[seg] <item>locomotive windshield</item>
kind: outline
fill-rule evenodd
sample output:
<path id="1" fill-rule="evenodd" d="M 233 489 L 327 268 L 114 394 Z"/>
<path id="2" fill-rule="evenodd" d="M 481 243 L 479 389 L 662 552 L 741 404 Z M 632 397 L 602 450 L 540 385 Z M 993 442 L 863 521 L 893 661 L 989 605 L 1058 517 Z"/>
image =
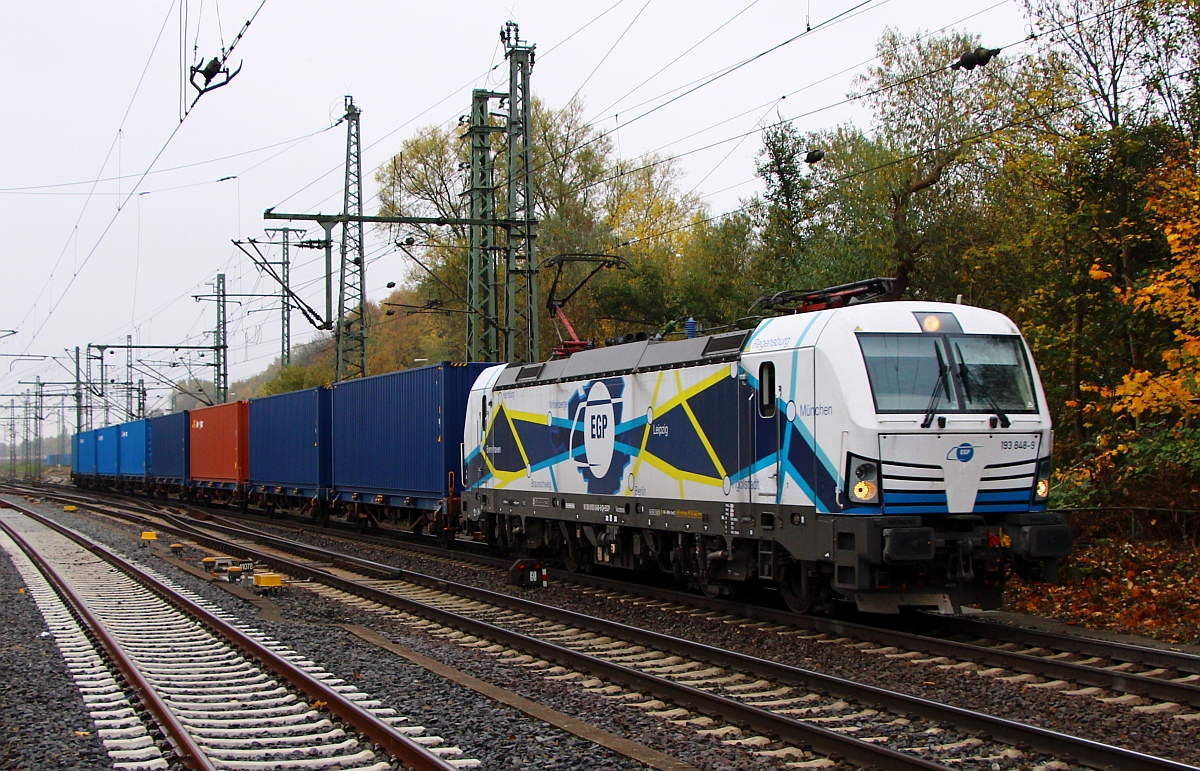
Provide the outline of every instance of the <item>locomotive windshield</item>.
<path id="1" fill-rule="evenodd" d="M 858 333 L 877 413 L 952 412 L 1016 413 L 1037 412 L 1030 366 L 1017 336 L 947 334 L 943 335 Z"/>

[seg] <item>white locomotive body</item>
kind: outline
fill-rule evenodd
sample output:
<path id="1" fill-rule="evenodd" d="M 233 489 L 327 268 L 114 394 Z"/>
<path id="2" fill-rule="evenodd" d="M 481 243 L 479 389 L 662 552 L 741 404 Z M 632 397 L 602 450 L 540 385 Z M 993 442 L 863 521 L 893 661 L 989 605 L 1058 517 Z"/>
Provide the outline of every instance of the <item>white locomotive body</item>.
<path id="1" fill-rule="evenodd" d="M 1053 579 L 1058 559 L 1070 552 L 1071 534 L 1060 515 L 1045 511 L 1053 436 L 1045 397 L 1026 345 L 1014 323 L 999 313 L 968 306 L 921 302 L 868 303 L 765 319 L 755 329 L 675 341 L 642 341 L 576 353 L 568 358 L 530 365 L 498 365 L 481 373 L 468 399 L 463 448 L 463 512 L 493 543 L 519 554 L 555 553 L 572 569 L 600 564 L 631 569 L 660 569 L 712 594 L 728 594 L 746 584 L 776 586 L 797 611 L 827 608 L 836 599 L 852 600 L 863 609 L 890 613 L 907 606 L 956 610 L 962 602 L 995 607 L 1011 572 Z"/>

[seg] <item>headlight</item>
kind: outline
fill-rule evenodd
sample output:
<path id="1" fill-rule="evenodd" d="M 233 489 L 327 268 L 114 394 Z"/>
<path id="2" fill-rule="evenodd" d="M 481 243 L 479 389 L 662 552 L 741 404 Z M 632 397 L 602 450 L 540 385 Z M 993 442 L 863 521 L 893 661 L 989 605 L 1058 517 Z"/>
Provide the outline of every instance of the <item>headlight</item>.
<path id="1" fill-rule="evenodd" d="M 1036 481 L 1034 488 L 1034 502 L 1043 502 L 1049 497 L 1050 485 L 1051 459 L 1047 457 L 1040 460 L 1037 467 Z"/>
<path id="2" fill-rule="evenodd" d="M 875 483 L 868 481 L 859 481 L 852 489 L 853 498 L 858 502 L 871 502 L 877 497 L 878 491 L 878 487 Z"/>
<path id="3" fill-rule="evenodd" d="M 881 491 L 880 484 L 880 471 L 879 462 L 848 454 L 845 491 L 849 503 L 855 505 L 879 504 Z"/>

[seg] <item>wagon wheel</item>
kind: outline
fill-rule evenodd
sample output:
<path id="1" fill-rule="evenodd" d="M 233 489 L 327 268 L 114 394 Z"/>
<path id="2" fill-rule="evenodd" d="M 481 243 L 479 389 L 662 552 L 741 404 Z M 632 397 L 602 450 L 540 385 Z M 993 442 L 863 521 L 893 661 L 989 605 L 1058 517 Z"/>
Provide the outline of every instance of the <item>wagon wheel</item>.
<path id="1" fill-rule="evenodd" d="M 730 596 L 732 593 L 731 583 L 725 580 L 713 579 L 702 577 L 699 581 L 699 588 L 703 595 L 710 599 L 717 599 Z"/>
<path id="2" fill-rule="evenodd" d="M 779 586 L 780 591 L 789 609 L 795 613 L 805 615 L 813 613 L 817 605 L 817 598 L 815 588 L 809 578 L 806 566 L 802 563 L 793 563 L 785 568 Z"/>
<path id="3" fill-rule="evenodd" d="M 586 566 L 580 547 L 572 538 L 565 539 L 562 547 L 560 553 L 564 568 L 569 572 L 576 573 L 583 571 Z"/>

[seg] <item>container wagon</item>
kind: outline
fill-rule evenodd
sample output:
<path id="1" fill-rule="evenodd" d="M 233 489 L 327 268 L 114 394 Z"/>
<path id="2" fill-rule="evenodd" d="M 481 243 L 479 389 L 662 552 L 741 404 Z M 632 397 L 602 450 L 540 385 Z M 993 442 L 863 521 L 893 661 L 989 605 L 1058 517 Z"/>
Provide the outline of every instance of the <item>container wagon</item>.
<path id="1" fill-rule="evenodd" d="M 238 401 L 194 410 L 189 413 L 189 464 L 190 484 L 188 490 L 190 496 L 215 503 L 244 502 L 249 467 L 248 458 L 248 401 Z"/>
<path id="2" fill-rule="evenodd" d="M 120 454 L 119 437 L 120 426 L 114 425 L 95 430 L 96 465 L 96 474 L 102 486 L 111 486 L 119 481 L 119 458 Z"/>
<path id="3" fill-rule="evenodd" d="M 248 494 L 250 502 L 269 512 L 283 510 L 299 514 L 312 514 L 323 519 L 331 488 L 331 388 L 319 387 L 249 400 L 249 473 Z"/>
<path id="4" fill-rule="evenodd" d="M 96 463 L 96 442 L 94 429 L 78 433 L 73 437 L 71 465 L 73 482 L 78 486 L 89 487 L 94 483 L 97 468 Z"/>
<path id="5" fill-rule="evenodd" d="M 179 495 L 187 491 L 190 481 L 190 415 L 189 410 L 148 419 L 147 461 L 150 492 L 164 498 L 169 494 Z"/>
<path id="6" fill-rule="evenodd" d="M 442 362 L 434 365 L 337 383 L 332 386 L 332 510 L 363 527 L 387 523 L 421 530 L 428 528 L 449 540 L 455 534 L 449 523 L 456 521 L 462 484 L 460 450 L 467 399 L 474 381 L 490 364 Z"/>
<path id="7" fill-rule="evenodd" d="M 145 489 L 147 482 L 147 449 L 149 438 L 149 425 L 147 420 L 139 420 L 118 425 L 118 486 L 120 490 L 128 492 Z"/>

